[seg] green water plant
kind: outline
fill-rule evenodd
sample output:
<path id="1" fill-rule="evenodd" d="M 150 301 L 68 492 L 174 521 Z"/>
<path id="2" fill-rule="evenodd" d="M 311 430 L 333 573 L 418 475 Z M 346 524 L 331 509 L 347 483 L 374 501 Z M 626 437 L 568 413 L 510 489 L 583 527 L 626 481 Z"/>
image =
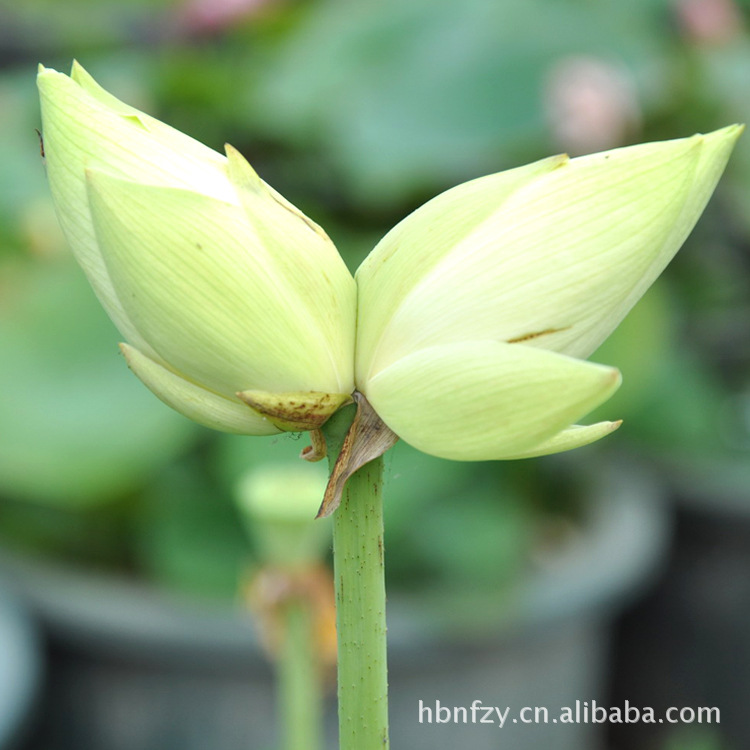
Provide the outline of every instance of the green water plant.
<path id="1" fill-rule="evenodd" d="M 560 155 L 461 184 L 425 204 L 389 231 L 352 277 L 325 231 L 264 182 L 231 145 L 224 156 L 111 96 L 76 63 L 70 77 L 41 67 L 38 78 L 48 178 L 63 231 L 101 302 L 125 338 L 122 350 L 131 369 L 163 401 L 192 419 L 216 429 L 250 435 L 308 431 L 312 440 L 302 457 L 315 461 L 330 453 L 331 475 L 318 515 L 333 515 L 338 618 L 340 745 L 345 750 L 373 750 L 388 747 L 381 456 L 400 438 L 426 453 L 453 460 L 513 459 L 553 453 L 586 445 L 614 431 L 620 422 L 577 423 L 619 388 L 618 370 L 586 361 L 667 265 L 692 229 L 714 189 L 742 127 L 734 125 L 709 134 L 629 147 L 573 159 Z"/>

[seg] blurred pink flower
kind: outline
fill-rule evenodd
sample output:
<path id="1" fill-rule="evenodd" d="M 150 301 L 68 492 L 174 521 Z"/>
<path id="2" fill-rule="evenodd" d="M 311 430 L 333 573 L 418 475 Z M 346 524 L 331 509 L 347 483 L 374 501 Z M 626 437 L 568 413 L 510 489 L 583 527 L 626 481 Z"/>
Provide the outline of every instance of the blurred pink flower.
<path id="1" fill-rule="evenodd" d="M 579 154 L 609 149 L 622 145 L 640 128 L 641 114 L 634 83 L 627 71 L 601 59 L 583 56 L 560 59 L 549 72 L 544 93 L 544 104 L 554 140 L 557 146 L 573 154 Z"/>
<path id="2" fill-rule="evenodd" d="M 277 0 L 187 0 L 178 11 L 181 21 L 192 33 L 213 33 L 220 32 L 240 21 L 246 20 L 256 15 L 277 2 Z"/>
<path id="3" fill-rule="evenodd" d="M 675 11 L 681 28 L 685 36 L 698 43 L 719 43 L 724 42 L 736 36 L 743 27 L 741 14 L 734 0 L 675 0 Z"/>

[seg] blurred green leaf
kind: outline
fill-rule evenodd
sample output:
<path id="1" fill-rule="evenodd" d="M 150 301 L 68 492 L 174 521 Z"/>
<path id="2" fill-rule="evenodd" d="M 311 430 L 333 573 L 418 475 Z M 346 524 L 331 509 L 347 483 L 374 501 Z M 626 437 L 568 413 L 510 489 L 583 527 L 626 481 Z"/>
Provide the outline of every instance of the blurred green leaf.
<path id="1" fill-rule="evenodd" d="M 513 580 L 528 551 L 533 527 L 533 509 L 512 483 L 503 481 L 495 463 L 478 464 L 446 461 L 421 453 L 400 441 L 387 457 L 385 514 L 387 531 L 388 575 L 401 585 L 409 586 L 417 582 L 463 589 L 499 591 Z"/>
<path id="2" fill-rule="evenodd" d="M 542 0 L 468 0 L 462 3 L 428 0 L 403 3 L 398 0 L 352 4 L 337 0 L 325 0 L 314 5 L 269 62 L 257 92 L 250 92 L 249 113 L 267 132 L 303 145 L 322 147 L 339 168 L 349 187 L 363 202 L 391 204 L 434 182 L 448 183 L 509 166 L 519 153 L 541 157 L 548 146 L 543 97 L 547 77 L 556 61 L 571 55 L 593 55 L 627 65 L 652 93 L 664 85 L 660 71 L 661 46 L 655 4 Z"/>
<path id="3" fill-rule="evenodd" d="M 136 523 L 134 545 L 137 566 L 148 578 L 173 590 L 208 597 L 232 599 L 237 595 L 243 571 L 250 561 L 250 546 L 231 498 L 206 479 L 206 474 L 194 464 L 171 467 L 163 473 L 144 495 L 140 513 Z"/>
<path id="4" fill-rule="evenodd" d="M 142 484 L 152 471 L 182 451 L 191 441 L 197 430 L 190 422 L 161 404 L 129 371 L 116 349 L 117 333 L 104 314 L 79 269 L 68 257 L 40 263 L 5 263 L 0 270 L 0 492 L 42 503 L 79 507 L 105 502 Z"/>
<path id="5" fill-rule="evenodd" d="M 678 730 L 664 745 L 663 750 L 724 750 L 725 746 L 716 732 L 702 728 L 696 729 L 695 728 Z"/>

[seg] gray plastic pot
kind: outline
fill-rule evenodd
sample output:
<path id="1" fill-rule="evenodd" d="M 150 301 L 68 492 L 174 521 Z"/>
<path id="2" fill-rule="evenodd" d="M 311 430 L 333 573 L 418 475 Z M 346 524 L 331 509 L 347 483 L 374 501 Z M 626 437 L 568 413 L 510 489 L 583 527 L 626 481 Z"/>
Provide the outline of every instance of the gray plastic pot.
<path id="1" fill-rule="evenodd" d="M 747 707 L 750 694 L 750 472 L 746 464 L 728 463 L 700 471 L 680 464 L 671 474 L 669 499 L 675 520 L 674 540 L 668 563 L 654 590 L 623 618 L 617 633 L 618 657 L 615 663 L 614 696 L 664 711 L 670 707 L 714 707 L 720 709 L 720 723 L 674 727 L 650 727 L 637 724 L 612 726 L 611 738 L 621 750 L 658 750 L 664 746 L 670 734 L 711 736 L 716 747 L 738 750 L 750 747 L 750 714 Z"/>
<path id="2" fill-rule="evenodd" d="M 419 723 L 419 700 L 425 705 L 470 706 L 475 699 L 517 711 L 526 706 L 545 706 L 552 713 L 579 700 L 603 700 L 607 648 L 611 621 L 650 577 L 661 558 L 667 531 L 654 485 L 618 471 L 607 479 L 585 533 L 556 558 L 521 582 L 513 611 L 502 618 L 477 620 L 470 600 L 433 603 L 417 598 L 388 600 L 391 747 L 415 750 L 460 747 L 464 750 L 488 750 L 492 748 L 582 750 L 598 747 L 602 726 L 591 724 L 487 725 Z M 44 714 L 31 748 L 49 750 L 260 750 L 275 748 L 274 697 L 270 671 L 258 647 L 251 621 L 234 611 L 210 611 L 130 582 L 52 567 L 5 556 L 0 563 L 14 575 L 46 628 L 51 646 L 51 679 Z M 335 706 L 331 698 L 328 718 L 329 746 L 335 748 Z"/>

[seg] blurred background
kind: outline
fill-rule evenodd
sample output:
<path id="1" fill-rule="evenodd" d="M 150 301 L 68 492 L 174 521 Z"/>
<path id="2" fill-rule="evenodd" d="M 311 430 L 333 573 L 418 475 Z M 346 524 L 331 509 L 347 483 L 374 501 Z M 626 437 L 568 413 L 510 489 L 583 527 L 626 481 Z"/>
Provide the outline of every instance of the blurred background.
<path id="1" fill-rule="evenodd" d="M 67 71 L 74 56 L 112 93 L 217 149 L 232 142 L 276 189 L 325 227 L 353 271 L 386 230 L 424 201 L 459 182 L 563 151 L 576 155 L 641 141 L 685 136 L 750 119 L 750 2 L 737 0 L 217 0 L 28 0 L 0 0 L 0 746 L 33 750 L 191 750 L 277 747 L 272 680 L 243 591 L 260 559 L 251 524 L 237 503 L 237 484 L 246 471 L 272 461 L 295 461 L 303 440 L 230 437 L 195 426 L 165 407 L 132 376 L 117 352 L 118 337 L 65 248 L 47 189 L 36 130 L 41 127 L 34 79 L 37 63 Z M 622 369 L 624 387 L 595 417 L 626 420 L 618 434 L 569 454 L 522 462 L 467 464 L 439 461 L 398 444 L 387 470 L 386 527 L 393 748 L 407 748 L 637 750 L 742 750 L 750 747 L 750 267 L 750 141 L 745 134 L 707 211 L 674 263 L 593 359 Z M 490 705 L 562 707 L 586 700 L 612 706 L 719 707 L 722 723 L 574 725 L 497 728 L 418 724 L 417 702 L 468 705 L 477 698 Z M 327 730 L 335 738 L 335 708 L 329 695 Z"/>

